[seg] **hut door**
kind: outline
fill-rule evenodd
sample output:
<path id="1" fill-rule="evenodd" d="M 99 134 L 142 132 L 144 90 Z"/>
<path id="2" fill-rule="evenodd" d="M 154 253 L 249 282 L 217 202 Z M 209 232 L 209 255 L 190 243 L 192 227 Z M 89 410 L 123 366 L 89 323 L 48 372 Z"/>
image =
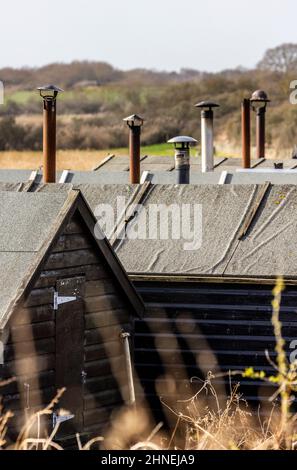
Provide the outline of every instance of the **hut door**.
<path id="1" fill-rule="evenodd" d="M 62 423 L 60 427 L 59 436 L 82 431 L 83 424 L 83 378 L 84 350 L 83 352 L 84 340 L 84 298 L 85 277 L 76 277 L 58 280 L 56 284 L 55 300 L 56 322 L 56 384 L 57 388 L 67 387 L 57 407 L 62 408 L 70 412 L 74 417 L 68 421 Z"/>

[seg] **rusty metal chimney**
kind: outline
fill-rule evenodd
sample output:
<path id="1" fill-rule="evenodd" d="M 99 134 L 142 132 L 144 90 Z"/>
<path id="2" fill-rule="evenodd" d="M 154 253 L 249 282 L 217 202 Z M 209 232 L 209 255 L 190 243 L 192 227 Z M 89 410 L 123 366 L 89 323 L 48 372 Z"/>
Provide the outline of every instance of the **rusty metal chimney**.
<path id="1" fill-rule="evenodd" d="M 248 169 L 251 165 L 250 150 L 251 146 L 250 139 L 250 99 L 244 99 L 241 106 L 242 122 L 242 162 L 243 168 Z"/>
<path id="2" fill-rule="evenodd" d="M 40 95 L 43 99 L 43 183 L 54 183 L 56 180 L 56 99 L 59 92 L 63 92 L 63 90 L 53 85 L 47 85 L 38 88 Z"/>
<path id="3" fill-rule="evenodd" d="M 197 143 L 197 140 L 191 137 L 187 136 L 178 136 L 168 140 L 168 143 L 173 143 L 175 150 L 175 168 L 177 175 L 177 184 L 189 184 L 190 180 L 190 146 Z"/>
<path id="4" fill-rule="evenodd" d="M 250 101 L 252 108 L 256 113 L 256 136 L 257 158 L 265 158 L 265 119 L 267 103 L 271 102 L 270 101 L 265 91 L 261 90 L 257 90 L 251 95 Z"/>
<path id="5" fill-rule="evenodd" d="M 213 125 L 213 108 L 219 107 L 219 104 L 209 101 L 203 101 L 195 105 L 195 106 L 201 109 L 201 150 L 202 168 L 202 172 L 208 172 L 213 171 L 214 167 L 214 148 Z"/>
<path id="6" fill-rule="evenodd" d="M 140 184 L 140 142 L 141 128 L 145 120 L 136 114 L 134 114 L 123 119 L 127 124 L 130 130 L 129 141 L 130 165 L 130 184 Z"/>

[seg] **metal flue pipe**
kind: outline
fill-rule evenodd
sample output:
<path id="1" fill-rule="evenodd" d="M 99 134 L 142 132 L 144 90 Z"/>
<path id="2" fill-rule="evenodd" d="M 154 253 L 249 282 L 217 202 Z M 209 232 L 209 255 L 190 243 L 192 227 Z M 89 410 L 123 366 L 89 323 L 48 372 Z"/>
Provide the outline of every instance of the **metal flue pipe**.
<path id="1" fill-rule="evenodd" d="M 266 141 L 265 132 L 265 112 L 266 112 L 265 108 L 258 108 L 256 114 L 256 138 L 257 158 L 265 158 L 265 139 Z"/>
<path id="2" fill-rule="evenodd" d="M 121 335 L 120 335 L 124 343 L 124 349 L 126 368 L 128 382 L 129 396 L 128 404 L 131 405 L 135 405 L 136 400 L 135 397 L 135 389 L 133 375 L 132 363 L 131 359 L 130 346 L 129 342 L 130 334 L 129 332 L 122 332 Z"/>
<path id="3" fill-rule="evenodd" d="M 265 158 L 265 118 L 267 105 L 270 101 L 265 91 L 261 90 L 257 90 L 251 95 L 250 101 L 252 108 L 256 113 L 256 154 L 257 158 Z"/>
<path id="4" fill-rule="evenodd" d="M 135 127 L 130 129 L 129 143 L 130 153 L 130 182 L 133 184 L 139 184 L 140 180 L 140 141 L 141 127 Z"/>
<path id="5" fill-rule="evenodd" d="M 187 136 L 178 136 L 168 140 L 168 143 L 174 144 L 175 150 L 175 169 L 177 176 L 177 184 L 190 184 L 190 145 L 196 144 L 198 142 L 194 138 Z"/>
<path id="6" fill-rule="evenodd" d="M 59 92 L 62 92 L 63 90 L 53 85 L 48 85 L 38 88 L 38 89 L 43 100 L 43 183 L 55 183 L 56 179 L 56 100 Z"/>
<path id="7" fill-rule="evenodd" d="M 213 102 L 207 101 L 203 101 L 195 105 L 195 106 L 201 109 L 201 150 L 202 168 L 202 172 L 209 172 L 213 171 L 214 167 L 214 141 L 213 122 L 214 114 L 212 109 L 219 106 L 218 104 Z"/>
<path id="8" fill-rule="evenodd" d="M 243 168 L 248 169 L 251 165 L 251 155 L 250 148 L 251 150 L 250 134 L 250 99 L 244 99 L 241 106 L 242 124 L 242 162 Z"/>
<path id="9" fill-rule="evenodd" d="M 129 137 L 129 143 L 130 165 L 130 184 L 140 184 L 140 144 L 141 128 L 145 120 L 139 116 L 135 114 L 123 119 L 127 124 L 130 130 Z"/>
<path id="10" fill-rule="evenodd" d="M 43 177 L 44 183 L 54 183 L 56 180 L 56 101 L 48 101 L 44 100 L 43 123 Z"/>

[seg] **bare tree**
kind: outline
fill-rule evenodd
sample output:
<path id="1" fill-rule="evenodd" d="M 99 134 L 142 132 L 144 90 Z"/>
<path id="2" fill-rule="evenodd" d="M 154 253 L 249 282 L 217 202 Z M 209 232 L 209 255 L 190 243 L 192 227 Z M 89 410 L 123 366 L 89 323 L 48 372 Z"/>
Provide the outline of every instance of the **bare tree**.
<path id="1" fill-rule="evenodd" d="M 297 71 L 297 44 L 290 43 L 286 43 L 277 47 L 269 49 L 266 51 L 263 58 L 257 65 L 258 68 L 264 70 L 274 71 L 286 73 L 294 71 Z"/>

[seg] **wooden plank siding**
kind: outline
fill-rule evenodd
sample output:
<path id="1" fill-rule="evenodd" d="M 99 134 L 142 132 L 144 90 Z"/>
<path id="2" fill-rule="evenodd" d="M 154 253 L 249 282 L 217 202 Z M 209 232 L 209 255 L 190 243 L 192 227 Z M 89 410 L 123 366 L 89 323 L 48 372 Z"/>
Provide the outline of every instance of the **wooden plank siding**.
<path id="1" fill-rule="evenodd" d="M 184 401 L 197 394 L 209 371 L 218 376 L 212 380 L 222 404 L 230 393 L 230 383 L 240 382 L 240 392 L 257 414 L 259 403 L 264 415 L 267 409 L 271 411 L 271 405 L 268 400 L 276 391 L 276 386 L 266 382 L 241 377 L 241 372 L 252 366 L 257 371 L 265 371 L 267 375 L 275 375 L 273 368 L 267 359 L 265 351 L 268 351 L 272 360 L 276 362 L 275 341 L 273 326 L 271 322 L 272 314 L 271 302 L 273 298 L 271 286 L 250 284 L 232 284 L 176 282 L 159 282 L 139 281 L 134 283 L 146 306 L 146 318 L 136 320 L 134 352 L 136 369 L 147 399 L 158 420 L 165 419 L 166 409 L 163 402 L 178 412 L 184 405 Z M 285 347 L 288 360 L 291 351 L 290 345 L 297 335 L 297 287 L 287 286 L 282 295 L 280 314 L 283 338 L 287 341 Z M 207 396 L 207 405 L 214 406 L 212 395 Z M 206 402 L 206 397 L 201 393 L 200 398 Z M 229 371 L 235 374 L 230 378 Z M 143 392 L 138 398 L 142 400 Z"/>
<path id="2" fill-rule="evenodd" d="M 0 390 L 5 407 L 13 409 L 15 414 L 12 424 L 13 428 L 19 429 L 23 418 L 22 410 L 28 398 L 24 384 L 30 384 L 30 405 L 31 411 L 47 404 L 55 395 L 56 324 L 53 303 L 54 293 L 57 280 L 78 276 L 85 276 L 84 317 L 84 369 L 87 374 L 84 386 L 84 431 L 99 434 L 108 421 L 112 407 L 120 406 L 127 397 L 124 351 L 120 334 L 122 330 L 132 332 L 134 316 L 111 271 L 98 249 L 79 215 L 75 214 L 57 241 L 29 295 L 13 317 L 5 347 L 4 364 L 0 376 L 7 377 L 16 375 L 19 381 L 11 383 Z"/>

